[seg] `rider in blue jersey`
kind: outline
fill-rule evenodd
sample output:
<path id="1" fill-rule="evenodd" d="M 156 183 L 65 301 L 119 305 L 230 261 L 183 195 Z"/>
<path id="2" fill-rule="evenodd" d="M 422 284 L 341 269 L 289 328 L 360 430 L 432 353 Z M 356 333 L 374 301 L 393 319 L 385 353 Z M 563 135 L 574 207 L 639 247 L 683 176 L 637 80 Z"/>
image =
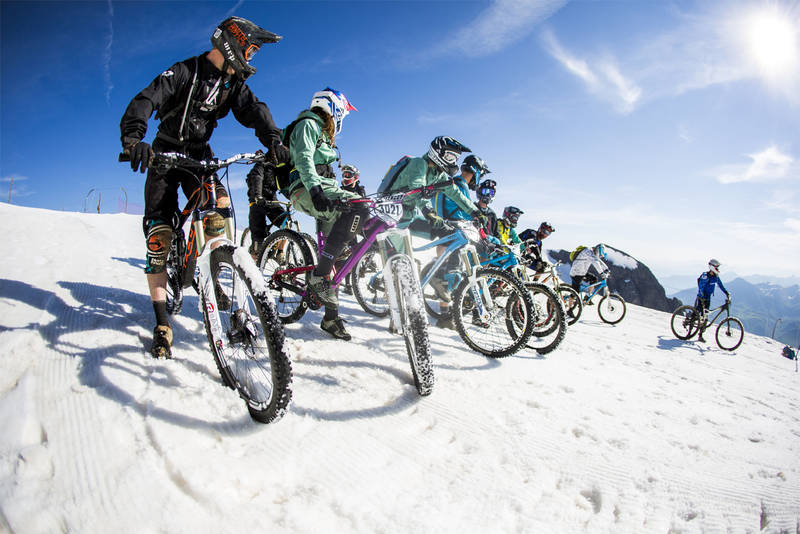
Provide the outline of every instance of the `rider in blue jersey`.
<path id="1" fill-rule="evenodd" d="M 711 259 L 708 264 L 709 270 L 701 274 L 697 280 L 698 286 L 698 292 L 695 304 L 695 308 L 702 313 L 705 319 L 705 314 L 709 308 L 711 296 L 713 295 L 716 285 L 718 285 L 729 301 L 730 299 L 730 294 L 725 288 L 719 276 L 720 262 L 715 259 Z M 705 341 L 702 335 L 705 324 L 705 320 L 700 329 L 699 341 L 704 342 Z"/>

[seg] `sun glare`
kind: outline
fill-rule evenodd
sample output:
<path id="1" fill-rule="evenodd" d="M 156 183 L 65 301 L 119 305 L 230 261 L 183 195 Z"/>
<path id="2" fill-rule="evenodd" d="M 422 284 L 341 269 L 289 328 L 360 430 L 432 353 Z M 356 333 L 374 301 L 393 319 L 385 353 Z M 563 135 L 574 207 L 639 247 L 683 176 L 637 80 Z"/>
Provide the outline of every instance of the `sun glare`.
<path id="1" fill-rule="evenodd" d="M 754 15 L 749 23 L 748 41 L 750 52 L 759 67 L 767 77 L 779 77 L 796 68 L 798 57 L 797 29 L 789 18 L 782 15 L 777 9 L 767 9 Z"/>

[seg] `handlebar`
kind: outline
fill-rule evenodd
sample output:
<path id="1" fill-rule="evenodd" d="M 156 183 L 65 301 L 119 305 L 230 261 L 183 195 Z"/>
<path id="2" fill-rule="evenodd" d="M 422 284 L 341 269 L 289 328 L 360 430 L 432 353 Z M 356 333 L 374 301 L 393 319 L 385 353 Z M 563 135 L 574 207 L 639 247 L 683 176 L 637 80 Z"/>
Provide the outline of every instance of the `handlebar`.
<path id="1" fill-rule="evenodd" d="M 168 169 L 175 167 L 191 167 L 214 171 L 224 168 L 236 163 L 246 160 L 245 163 L 253 163 L 265 160 L 266 154 L 259 150 L 255 153 L 244 153 L 236 154 L 226 159 L 221 160 L 217 158 L 205 160 L 198 160 L 177 152 L 167 152 L 155 153 L 149 166 L 152 167 Z M 118 155 L 118 162 L 130 162 L 130 155 L 123 152 Z"/>

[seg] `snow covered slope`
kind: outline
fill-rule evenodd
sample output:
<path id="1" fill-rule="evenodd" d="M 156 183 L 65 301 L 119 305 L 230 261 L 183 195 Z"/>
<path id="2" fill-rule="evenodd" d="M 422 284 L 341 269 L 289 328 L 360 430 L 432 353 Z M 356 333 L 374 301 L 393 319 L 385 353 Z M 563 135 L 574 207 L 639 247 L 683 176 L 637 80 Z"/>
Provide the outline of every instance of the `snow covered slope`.
<path id="1" fill-rule="evenodd" d="M 351 343 L 333 340 L 319 329 L 319 311 L 286 328 L 294 366 L 294 401 L 286 417 L 270 427 L 253 423 L 236 395 L 221 384 L 206 342 L 195 295 L 190 292 L 182 315 L 175 319 L 175 360 L 155 361 L 147 355 L 153 323 L 142 270 L 144 245 L 138 216 L 65 213 L 0 205 L 6 239 L 0 271 L 0 531 L 105 533 L 198 532 L 719 532 L 796 531 L 800 515 L 800 377 L 774 341 L 750 335 L 733 354 L 712 345 L 678 341 L 669 333 L 668 314 L 634 306 L 616 328 L 600 322 L 591 306 L 557 351 L 543 359 L 531 351 L 495 362 L 467 350 L 456 333 L 431 328 L 437 382 L 430 398 L 416 396 L 402 340 L 387 333 L 388 320 L 368 318 L 351 298 L 343 295 L 343 313 L 355 338 Z"/>

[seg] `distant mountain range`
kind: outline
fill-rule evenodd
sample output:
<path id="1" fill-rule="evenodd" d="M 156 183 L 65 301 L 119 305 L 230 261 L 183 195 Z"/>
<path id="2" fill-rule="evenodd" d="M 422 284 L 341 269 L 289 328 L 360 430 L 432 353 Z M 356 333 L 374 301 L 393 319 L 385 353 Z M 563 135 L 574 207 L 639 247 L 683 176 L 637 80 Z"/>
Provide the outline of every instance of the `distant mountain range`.
<path id="1" fill-rule="evenodd" d="M 774 339 L 796 347 L 800 344 L 800 284 L 787 287 L 773 283 L 752 283 L 740 277 L 727 282 L 723 276 L 723 282 L 726 288 L 732 295 L 732 304 L 731 313 L 741 319 L 747 332 L 770 337 L 775 329 Z M 693 287 L 677 292 L 674 296 L 687 304 L 693 304 L 697 293 L 696 282 Z M 712 306 L 716 306 L 724 302 L 724 294 L 717 289 L 712 300 Z"/>

